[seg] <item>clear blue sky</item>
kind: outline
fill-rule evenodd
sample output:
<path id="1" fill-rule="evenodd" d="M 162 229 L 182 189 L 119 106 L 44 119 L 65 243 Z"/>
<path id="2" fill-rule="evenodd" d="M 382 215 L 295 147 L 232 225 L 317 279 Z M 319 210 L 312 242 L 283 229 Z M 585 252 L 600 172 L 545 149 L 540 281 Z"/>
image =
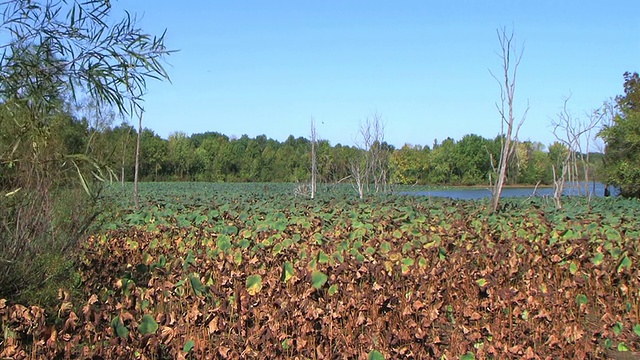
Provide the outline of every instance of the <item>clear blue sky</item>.
<path id="1" fill-rule="evenodd" d="M 528 99 L 531 108 L 520 132 L 520 140 L 540 141 L 546 145 L 554 141 L 549 124 L 561 108 L 563 97 L 572 94 L 569 107 L 576 116 L 581 116 L 622 92 L 624 71 L 640 71 L 640 3 L 636 0 L 601 0 L 371 1 L 197 1 L 140 0 L 117 3 L 142 17 L 141 28 L 157 35 L 167 28 L 166 46 L 179 51 L 168 58 L 167 68 L 173 83 L 150 82 L 145 104 L 144 125 L 165 138 L 173 131 L 192 133 L 215 131 L 234 136 L 264 134 L 281 142 L 289 135 L 308 137 L 311 117 L 315 118 L 320 137 L 336 144 L 352 145 L 360 123 L 373 113 L 379 114 L 386 123 L 386 141 L 398 147 L 406 143 L 432 146 L 433 140 L 451 137 L 457 140 L 469 132 L 492 138 L 500 132 L 500 120 L 494 104 L 499 98 L 499 87 L 488 71 L 501 72 L 496 28 L 506 26 L 515 29 L 518 44 L 525 47 L 517 81 L 516 110 L 519 115 Z"/>

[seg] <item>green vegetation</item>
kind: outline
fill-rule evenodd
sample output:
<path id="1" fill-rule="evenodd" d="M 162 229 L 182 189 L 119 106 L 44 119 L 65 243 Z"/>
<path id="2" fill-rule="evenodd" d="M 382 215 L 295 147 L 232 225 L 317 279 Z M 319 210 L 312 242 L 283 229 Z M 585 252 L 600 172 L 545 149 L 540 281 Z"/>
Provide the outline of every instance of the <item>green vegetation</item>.
<path id="1" fill-rule="evenodd" d="M 608 183 L 619 187 L 623 196 L 640 198 L 640 76 L 636 73 L 624 73 L 624 95 L 616 98 L 617 109 L 619 110 L 612 123 L 607 125 L 599 134 L 605 140 L 606 144 L 604 168 L 605 178 Z"/>
<path id="2" fill-rule="evenodd" d="M 309 139 L 291 136 L 283 142 L 267 138 L 264 134 L 251 139 L 247 134 L 235 139 L 216 132 L 187 135 L 179 132 L 171 135 L 166 141 L 149 129 L 144 129 L 141 138 L 140 178 L 146 181 L 260 182 L 308 182 L 311 176 L 311 145 Z M 492 171 L 489 153 L 495 158 L 500 154 L 500 138 L 487 139 L 477 135 L 468 135 L 457 141 L 449 138 L 430 146 L 406 145 L 398 149 L 386 143 L 381 146 L 383 156 L 389 167 L 388 181 L 394 184 L 478 185 L 489 185 L 489 175 Z M 549 148 L 538 142 L 524 141 L 518 143 L 508 165 L 508 184 L 553 184 L 552 167 L 566 151 L 566 147 L 559 143 L 551 144 Z M 335 183 L 351 176 L 350 162 L 364 150 L 340 144 L 333 146 L 326 140 L 319 140 L 317 150 L 319 183 Z M 108 156 L 105 160 L 113 169 L 120 169 L 124 158 L 123 172 L 126 180 L 132 181 L 134 161 L 131 145 L 123 151 L 123 144 L 132 144 L 136 136 L 136 130 L 128 124 L 123 124 L 96 134 L 93 138 L 105 145 L 103 150 Z M 590 159 L 593 180 L 595 170 L 602 162 L 593 153 Z"/>
<path id="3" fill-rule="evenodd" d="M 488 211 L 489 201 L 464 201 L 383 195 L 360 200 L 348 186 L 323 189 L 314 200 L 292 195 L 293 184 L 142 183 L 141 209 L 135 210 L 118 184 L 105 191 L 105 201 L 119 204 L 116 211 L 99 215 L 100 229 L 81 246 L 76 291 L 85 297 L 62 297 L 55 313 L 58 340 L 51 342 L 51 333 L 36 325 L 45 320 L 37 307 L 20 312 L 20 305 L 0 304 L 0 317 L 10 339 L 3 355 L 22 349 L 39 357 L 76 356 L 170 358 L 188 357 L 197 358 L 314 358 L 320 355 L 377 358 L 518 358 L 535 356 L 557 358 L 606 357 L 616 351 L 639 351 L 634 331 L 640 328 L 637 273 L 640 203 L 636 200 L 566 198 L 563 210 L 557 210 L 551 198 L 503 199 L 506 210 L 492 214 Z"/>
<path id="4" fill-rule="evenodd" d="M 137 28 L 136 20 L 128 15 L 119 21 L 110 17 L 110 1 L 93 0 L 76 2 L 45 1 L 8 1 L 0 3 L 0 30 L 4 34 L 0 62 L 0 250 L 0 296 L 32 304 L 47 305 L 56 300 L 58 287 L 73 283 L 74 251 L 99 212 L 95 202 L 100 190 L 100 183 L 114 177 L 113 169 L 97 149 L 95 119 L 78 119 L 75 107 L 87 98 L 84 111 L 113 107 L 121 113 L 139 111 L 147 79 L 167 77 L 159 61 L 170 52 L 163 46 L 163 38 L 154 38 Z"/>

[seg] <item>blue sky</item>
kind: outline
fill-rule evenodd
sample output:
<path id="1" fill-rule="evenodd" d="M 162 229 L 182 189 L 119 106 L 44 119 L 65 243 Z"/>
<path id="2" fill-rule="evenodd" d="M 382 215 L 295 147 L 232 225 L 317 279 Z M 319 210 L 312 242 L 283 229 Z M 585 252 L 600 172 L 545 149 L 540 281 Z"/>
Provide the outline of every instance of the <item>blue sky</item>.
<path id="1" fill-rule="evenodd" d="M 137 0 L 117 4 L 142 17 L 140 27 L 157 35 L 167 28 L 166 46 L 180 51 L 169 57 L 167 67 L 172 83 L 150 82 L 145 104 L 144 125 L 165 138 L 173 131 L 192 133 L 215 131 L 234 136 L 263 134 L 283 142 L 289 135 L 308 137 L 311 117 L 316 119 L 318 135 L 334 144 L 352 145 L 360 123 L 376 112 L 386 123 L 385 140 L 398 147 L 406 143 L 430 145 L 447 137 L 459 139 L 469 132 L 492 138 L 500 132 L 500 120 L 495 105 L 499 98 L 499 87 L 488 71 L 501 72 L 496 28 L 514 27 L 518 45 L 525 45 L 517 80 L 516 113 L 521 114 L 528 99 L 530 108 L 519 139 L 539 141 L 547 145 L 554 141 L 549 123 L 561 109 L 564 96 L 571 94 L 570 109 L 578 117 L 602 105 L 605 100 L 622 93 L 623 72 L 640 70 L 640 5 L 637 1 L 553 0 L 525 1 L 516 0 L 456 1 L 197 1 Z"/>

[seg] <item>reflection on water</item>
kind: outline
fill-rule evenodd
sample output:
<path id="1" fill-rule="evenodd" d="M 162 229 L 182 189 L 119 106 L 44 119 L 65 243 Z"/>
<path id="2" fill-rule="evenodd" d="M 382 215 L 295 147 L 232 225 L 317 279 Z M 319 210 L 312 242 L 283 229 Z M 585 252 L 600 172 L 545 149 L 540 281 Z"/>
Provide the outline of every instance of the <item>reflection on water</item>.
<path id="1" fill-rule="evenodd" d="M 489 188 L 457 188 L 453 189 L 441 190 L 417 191 L 414 192 L 410 191 L 399 192 L 399 194 L 406 195 L 428 196 L 435 197 L 447 197 L 455 199 L 461 199 L 466 200 L 487 198 L 491 197 L 491 192 Z M 553 188 L 547 187 L 534 189 L 533 187 L 510 187 L 502 189 L 502 197 L 528 197 L 533 196 L 552 197 L 554 192 Z M 578 186 L 573 186 L 565 185 L 563 195 L 574 196 L 585 196 L 588 192 L 598 197 L 604 197 L 605 185 L 601 183 L 590 183 L 587 189 L 584 182 Z M 610 187 L 612 196 L 617 195 L 615 189 Z"/>

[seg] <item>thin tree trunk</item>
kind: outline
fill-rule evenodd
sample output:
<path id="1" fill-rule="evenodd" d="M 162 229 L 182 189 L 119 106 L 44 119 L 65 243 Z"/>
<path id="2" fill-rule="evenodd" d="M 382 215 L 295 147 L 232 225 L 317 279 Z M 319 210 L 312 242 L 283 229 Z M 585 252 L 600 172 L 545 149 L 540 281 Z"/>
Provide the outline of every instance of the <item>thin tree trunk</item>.
<path id="1" fill-rule="evenodd" d="M 126 149 L 130 138 L 130 134 L 132 127 L 128 126 L 129 129 L 126 136 L 126 139 L 123 140 L 122 152 L 121 169 L 121 186 L 124 187 L 125 179 L 125 171 Z"/>
<path id="2" fill-rule="evenodd" d="M 499 168 L 498 177 L 492 193 L 491 208 L 493 212 L 497 211 L 499 206 L 499 202 L 506 177 L 507 162 L 511 144 L 511 131 L 512 127 L 509 126 L 506 138 L 503 147 L 501 157 L 499 164 Z"/>
<path id="3" fill-rule="evenodd" d="M 139 124 L 136 145 L 135 161 L 134 180 L 134 201 L 136 209 L 140 209 L 139 198 L 138 186 L 139 168 L 140 146 L 142 129 L 142 111 L 139 115 Z"/>
<path id="4" fill-rule="evenodd" d="M 311 196 L 310 194 L 311 200 L 315 198 L 316 191 L 317 177 L 317 152 L 316 154 L 317 137 L 314 119 L 312 117 L 311 122 L 311 159 L 312 163 L 311 176 Z"/>

